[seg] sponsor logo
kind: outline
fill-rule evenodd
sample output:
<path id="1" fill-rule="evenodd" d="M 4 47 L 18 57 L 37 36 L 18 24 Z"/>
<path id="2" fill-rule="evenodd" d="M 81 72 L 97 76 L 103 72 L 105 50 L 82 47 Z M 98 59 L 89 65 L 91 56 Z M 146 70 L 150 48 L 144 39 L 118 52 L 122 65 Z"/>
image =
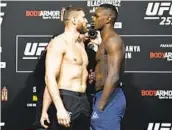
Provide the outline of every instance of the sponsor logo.
<path id="1" fill-rule="evenodd" d="M 120 5 L 121 7 L 121 0 L 87 0 L 87 7 L 89 7 L 89 11 L 90 13 L 94 13 L 96 10 L 96 9 L 99 5 L 107 3 L 110 4 L 114 5 L 116 8 L 118 12 L 119 10 Z M 114 26 L 114 28 L 120 29 L 121 27 L 122 29 L 122 22 L 116 22 Z"/>
<path id="2" fill-rule="evenodd" d="M 27 103 L 27 107 L 36 107 L 36 103 Z"/>
<path id="3" fill-rule="evenodd" d="M 150 56 L 149 54 L 150 58 L 151 59 L 166 59 L 168 61 L 172 61 L 172 52 L 150 52 Z"/>
<path id="4" fill-rule="evenodd" d="M 42 19 L 60 19 L 60 12 L 62 11 L 56 10 L 40 10 L 42 11 L 38 10 L 26 10 L 25 14 L 26 14 L 27 17 L 42 17 Z"/>
<path id="5" fill-rule="evenodd" d="M 38 98 L 36 94 L 37 90 L 37 87 L 35 86 L 34 85 L 32 91 L 33 93 L 32 98 L 32 102 L 28 103 L 27 102 L 27 107 L 36 107 L 36 103 L 38 100 Z"/>
<path id="6" fill-rule="evenodd" d="M 4 14 L 5 14 L 3 11 L 2 13 L 0 9 L 0 25 L 2 24 Z M 2 7 L 6 7 L 7 5 L 7 3 L 0 3 L 0 8 Z"/>
<path id="7" fill-rule="evenodd" d="M 172 99 L 172 90 L 141 90 L 141 96 L 146 97 L 158 97 L 160 99 Z"/>
<path id="8" fill-rule="evenodd" d="M 40 57 L 42 53 L 45 49 L 48 44 L 49 43 L 44 43 L 38 42 L 40 43 L 34 42 L 27 42 L 25 48 L 24 53 L 24 57 L 23 55 L 22 59 L 36 59 L 40 58 Z"/>
<path id="9" fill-rule="evenodd" d="M 33 89 L 33 93 L 32 100 L 33 102 L 37 102 L 38 100 L 38 98 L 36 94 L 36 86 L 34 86 Z"/>
<path id="10" fill-rule="evenodd" d="M 33 72 L 37 64 L 39 59 L 40 59 L 42 55 L 45 51 L 48 44 L 51 39 L 52 36 L 36 35 L 18 35 L 16 38 L 16 72 Z"/>
<path id="11" fill-rule="evenodd" d="M 94 112 L 91 118 L 94 119 L 98 119 L 99 117 L 97 113 L 95 112 Z"/>
<path id="12" fill-rule="evenodd" d="M 122 28 L 122 22 L 115 22 L 114 27 L 115 28 L 119 29 Z"/>
<path id="13" fill-rule="evenodd" d="M 1 102 L 5 102 L 8 101 L 8 89 L 4 86 L 1 90 L 0 94 L 1 100 Z"/>
<path id="14" fill-rule="evenodd" d="M 125 57 L 127 59 L 132 59 L 132 54 L 135 53 L 140 53 L 141 50 L 139 45 L 134 45 L 136 46 L 128 45 L 130 46 L 126 46 L 126 50 Z"/>
<path id="15" fill-rule="evenodd" d="M 146 130 L 171 130 L 172 128 L 172 127 L 171 123 L 149 123 L 148 125 L 148 129 Z"/>
<path id="16" fill-rule="evenodd" d="M 160 47 L 163 48 L 172 48 L 172 44 L 160 44 Z"/>
<path id="17" fill-rule="evenodd" d="M 87 7 L 93 7 L 91 11 L 90 9 L 90 13 L 91 13 L 95 12 L 96 8 L 97 7 L 102 4 L 106 4 L 105 3 L 114 5 L 117 9 L 117 11 L 119 6 L 120 8 L 121 4 L 121 0 L 87 0 Z"/>
<path id="18" fill-rule="evenodd" d="M 143 18 L 146 20 L 157 20 L 161 21 L 159 23 L 159 25 L 172 25 L 172 3 L 170 2 L 149 2 L 145 13 L 146 16 Z"/>

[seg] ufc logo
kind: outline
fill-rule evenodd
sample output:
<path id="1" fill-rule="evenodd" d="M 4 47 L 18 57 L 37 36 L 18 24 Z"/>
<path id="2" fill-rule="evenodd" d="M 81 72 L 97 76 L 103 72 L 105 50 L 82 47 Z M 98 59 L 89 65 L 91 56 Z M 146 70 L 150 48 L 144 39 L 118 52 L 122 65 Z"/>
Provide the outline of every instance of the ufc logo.
<path id="1" fill-rule="evenodd" d="M 166 10 L 167 12 L 168 10 L 169 15 L 172 15 L 172 6 L 170 2 L 168 2 L 156 3 L 158 2 L 152 3 L 153 2 L 149 3 L 148 4 L 146 12 L 146 15 L 149 16 L 157 16 L 155 15 L 162 16 Z"/>
<path id="2" fill-rule="evenodd" d="M 147 130 L 171 130 L 172 128 L 171 123 L 149 123 L 148 128 Z"/>
<path id="3" fill-rule="evenodd" d="M 2 16 L 4 16 L 4 12 L 1 12 L 0 10 L 0 25 L 1 25 L 3 20 Z M 5 3 L 0 3 L 0 9 L 2 7 L 6 7 L 7 4 Z"/>
<path id="4" fill-rule="evenodd" d="M 25 48 L 24 53 L 25 57 L 22 58 L 25 59 L 37 59 L 37 57 L 41 56 L 42 51 L 44 51 L 46 47 L 48 44 L 49 43 L 27 43 Z"/>

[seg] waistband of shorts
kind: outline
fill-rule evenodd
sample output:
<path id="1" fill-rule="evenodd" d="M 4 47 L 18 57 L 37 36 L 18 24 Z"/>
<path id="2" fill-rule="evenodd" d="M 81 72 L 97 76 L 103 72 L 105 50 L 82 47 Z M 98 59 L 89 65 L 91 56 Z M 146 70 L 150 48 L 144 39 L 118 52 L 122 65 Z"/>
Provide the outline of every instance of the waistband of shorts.
<path id="1" fill-rule="evenodd" d="M 104 90 L 102 89 L 104 88 L 97 90 L 96 93 L 98 93 Z M 122 88 L 122 86 L 120 84 L 115 87 L 116 88 Z"/>
<path id="2" fill-rule="evenodd" d="M 97 93 L 103 91 L 103 89 L 100 89 L 95 92 Z"/>
<path id="3" fill-rule="evenodd" d="M 81 97 L 79 96 L 85 96 L 86 94 L 87 93 L 77 92 L 73 91 L 64 89 L 59 89 L 60 95 L 66 95 L 77 96 Z"/>

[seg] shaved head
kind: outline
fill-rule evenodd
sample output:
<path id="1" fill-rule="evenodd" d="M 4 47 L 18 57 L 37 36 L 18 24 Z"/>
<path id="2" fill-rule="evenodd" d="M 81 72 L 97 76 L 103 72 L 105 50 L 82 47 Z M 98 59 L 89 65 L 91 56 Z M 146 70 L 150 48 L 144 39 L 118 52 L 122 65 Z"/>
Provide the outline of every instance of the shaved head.
<path id="1" fill-rule="evenodd" d="M 110 17 L 113 24 L 115 23 L 118 15 L 118 13 L 116 9 L 116 7 L 111 4 L 101 4 L 103 5 L 98 6 L 104 10 L 104 14 L 105 12 L 107 16 L 108 15 Z"/>

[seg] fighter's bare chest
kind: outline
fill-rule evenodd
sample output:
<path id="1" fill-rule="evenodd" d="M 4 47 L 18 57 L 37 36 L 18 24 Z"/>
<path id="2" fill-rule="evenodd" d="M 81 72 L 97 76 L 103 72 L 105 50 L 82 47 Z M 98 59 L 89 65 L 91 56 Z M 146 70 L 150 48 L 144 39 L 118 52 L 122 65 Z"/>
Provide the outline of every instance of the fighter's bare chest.
<path id="1" fill-rule="evenodd" d="M 72 45 L 71 46 L 70 44 L 66 50 L 65 57 L 66 60 L 71 62 L 74 63 L 81 65 L 84 63 L 87 63 L 88 62 L 88 58 L 84 47 L 78 43 Z"/>
<path id="2" fill-rule="evenodd" d="M 108 61 L 107 60 L 107 52 L 104 45 L 101 44 L 99 47 L 99 48 L 96 54 L 96 59 L 97 63 L 102 62 Z"/>

